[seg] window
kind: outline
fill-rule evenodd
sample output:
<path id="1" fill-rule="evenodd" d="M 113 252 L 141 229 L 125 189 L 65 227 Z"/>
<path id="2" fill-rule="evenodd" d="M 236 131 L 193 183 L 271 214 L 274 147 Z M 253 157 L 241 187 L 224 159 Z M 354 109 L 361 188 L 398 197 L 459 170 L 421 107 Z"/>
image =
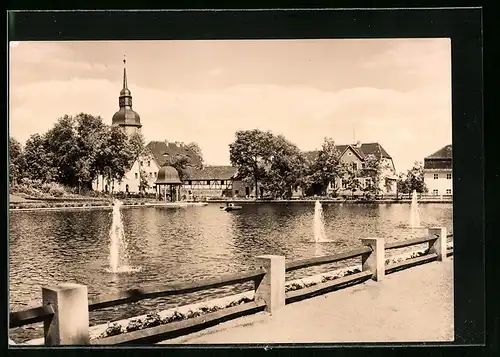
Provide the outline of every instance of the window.
<path id="1" fill-rule="evenodd" d="M 352 154 L 352 152 L 348 152 L 348 156 L 351 156 Z"/>
<path id="2" fill-rule="evenodd" d="M 192 185 L 192 181 L 190 179 L 188 182 L 189 185 Z"/>
<path id="3" fill-rule="evenodd" d="M 148 167 L 152 166 L 151 165 L 151 163 L 149 160 L 147 163 Z"/>
<path id="4" fill-rule="evenodd" d="M 348 182 L 343 180 L 342 179 L 342 183 L 341 184 L 343 189 L 347 189 L 347 186 Z"/>
<path id="5" fill-rule="evenodd" d="M 450 189 L 446 189 L 446 194 L 451 195 L 452 190 Z"/>
<path id="6" fill-rule="evenodd" d="M 358 170 L 358 163 L 357 162 L 353 162 L 352 165 L 353 170 L 356 170 L 354 171 Z"/>
<path id="7" fill-rule="evenodd" d="M 439 193 L 438 189 L 433 189 L 433 195 L 439 195 Z"/>
<path id="8" fill-rule="evenodd" d="M 366 165 L 363 161 L 362 166 L 363 170 L 366 166 Z"/>
<path id="9" fill-rule="evenodd" d="M 365 186 L 369 187 L 370 186 L 372 185 L 372 181 L 370 177 L 366 178 L 365 179 Z"/>
<path id="10" fill-rule="evenodd" d="M 135 179 L 139 178 L 138 177 L 138 173 L 135 173 Z"/>
<path id="11" fill-rule="evenodd" d="M 208 185 L 210 185 L 210 180 L 207 180 L 206 183 Z"/>
<path id="12" fill-rule="evenodd" d="M 235 194 L 239 194 L 239 190 L 235 190 Z"/>
<path id="13" fill-rule="evenodd" d="M 439 178 L 439 174 L 434 174 L 433 178 L 434 176 L 434 179 L 438 179 Z"/>
<path id="14" fill-rule="evenodd" d="M 143 162 L 141 160 L 140 162 L 140 166 L 143 166 Z"/>
<path id="15" fill-rule="evenodd" d="M 221 180 L 221 185 L 224 185 L 225 183 L 225 181 L 223 180 Z"/>
<path id="16" fill-rule="evenodd" d="M 157 177 L 157 172 L 154 172 L 154 177 Z"/>
<path id="17" fill-rule="evenodd" d="M 452 178 L 452 174 L 450 173 L 447 174 L 447 179 L 451 179 Z"/>
<path id="18" fill-rule="evenodd" d="M 149 176 L 152 177 L 152 172 L 151 173 L 150 171 Z"/>

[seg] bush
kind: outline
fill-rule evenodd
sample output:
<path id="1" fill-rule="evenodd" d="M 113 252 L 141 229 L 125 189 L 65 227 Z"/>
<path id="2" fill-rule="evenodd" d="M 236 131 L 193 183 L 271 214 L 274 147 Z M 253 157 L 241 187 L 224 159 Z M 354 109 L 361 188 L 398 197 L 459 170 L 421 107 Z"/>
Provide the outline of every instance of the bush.
<path id="1" fill-rule="evenodd" d="M 55 183 L 51 183 L 51 186 L 48 193 L 55 197 L 62 197 L 66 192 L 63 186 L 59 185 Z"/>

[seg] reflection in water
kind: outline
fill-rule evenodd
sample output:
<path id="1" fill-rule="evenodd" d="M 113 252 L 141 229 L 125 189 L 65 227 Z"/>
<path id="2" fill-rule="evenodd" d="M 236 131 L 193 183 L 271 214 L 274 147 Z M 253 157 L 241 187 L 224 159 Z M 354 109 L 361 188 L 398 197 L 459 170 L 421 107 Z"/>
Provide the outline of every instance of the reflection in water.
<path id="1" fill-rule="evenodd" d="M 66 282 L 80 283 L 88 286 L 90 296 L 152 284 L 162 284 L 203 279 L 247 270 L 257 266 L 255 256 L 267 254 L 283 255 L 289 260 L 332 254 L 352 249 L 361 245 L 361 238 L 382 237 L 389 241 L 411 238 L 423 232 L 409 230 L 410 205 L 398 204 L 379 205 L 371 204 L 323 204 L 325 231 L 331 242 L 315 245 L 311 224 L 314 220 L 314 211 L 310 204 L 246 204 L 241 211 L 221 212 L 217 204 L 204 207 L 171 208 L 161 207 L 122 208 L 123 226 L 131 266 L 141 266 L 142 270 L 123 275 L 104 273 L 109 265 L 109 232 L 112 222 L 110 210 L 11 212 L 9 254 L 10 310 L 14 311 L 41 304 L 41 286 Z M 151 308 L 164 308 L 199 299 L 206 299 L 217 294 L 226 294 L 248 289 L 251 285 L 243 287 L 231 287 L 175 297 L 144 301 L 91 313 L 92 324 L 144 313 Z M 421 226 L 444 226 L 451 232 L 452 204 L 420 204 Z M 306 275 L 330 268 L 321 266 L 292 272 L 287 278 Z M 19 339 L 36 337 L 31 330 L 15 329 L 13 336 Z M 349 265 L 353 262 L 341 262 L 334 266 Z M 37 329 L 36 334 L 43 334 L 43 330 Z"/>

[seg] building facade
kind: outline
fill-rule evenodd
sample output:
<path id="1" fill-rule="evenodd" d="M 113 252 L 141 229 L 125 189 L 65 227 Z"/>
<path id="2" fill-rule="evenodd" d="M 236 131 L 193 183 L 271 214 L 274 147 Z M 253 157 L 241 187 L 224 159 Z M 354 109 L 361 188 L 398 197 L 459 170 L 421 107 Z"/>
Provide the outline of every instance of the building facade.
<path id="1" fill-rule="evenodd" d="M 452 159 L 452 145 L 447 145 L 434 153 L 424 158 L 424 181 L 428 190 L 428 193 L 432 195 L 453 195 Z"/>
<path id="2" fill-rule="evenodd" d="M 195 168 L 188 168 L 186 177 L 183 180 L 183 185 L 181 191 L 182 198 L 187 199 L 209 197 L 233 197 L 241 194 L 235 184 L 234 186 L 235 180 L 236 168 L 229 166 L 206 166 L 201 169 Z"/>
<path id="3" fill-rule="evenodd" d="M 371 155 L 380 160 L 381 166 L 384 168 L 380 174 L 379 183 L 379 191 L 383 194 L 395 194 L 397 189 L 397 178 L 395 166 L 392 158 L 384 148 L 378 143 L 365 143 L 357 142 L 356 144 L 340 145 L 336 145 L 336 148 L 340 154 L 340 161 L 350 166 L 359 176 L 355 178 L 359 183 L 360 190 L 353 192 L 348 188 L 348 182 L 347 178 L 338 178 L 334 181 L 329 183 L 327 189 L 327 195 L 335 194 L 340 195 L 359 195 L 363 194 L 363 189 L 373 184 L 372 179 L 365 171 L 366 163 L 367 158 Z M 306 157 L 310 160 L 314 159 L 318 152 L 306 152 Z"/>

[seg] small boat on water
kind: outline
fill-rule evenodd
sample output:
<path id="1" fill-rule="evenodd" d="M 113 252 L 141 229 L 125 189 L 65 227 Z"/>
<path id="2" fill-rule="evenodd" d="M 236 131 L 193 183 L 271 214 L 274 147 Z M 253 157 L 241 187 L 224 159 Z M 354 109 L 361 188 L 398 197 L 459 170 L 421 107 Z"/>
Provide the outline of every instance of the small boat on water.
<path id="1" fill-rule="evenodd" d="M 242 208 L 242 206 L 237 206 L 233 204 L 235 203 L 229 203 L 228 205 L 224 207 L 220 207 L 221 210 L 228 212 L 228 211 L 241 210 Z"/>

